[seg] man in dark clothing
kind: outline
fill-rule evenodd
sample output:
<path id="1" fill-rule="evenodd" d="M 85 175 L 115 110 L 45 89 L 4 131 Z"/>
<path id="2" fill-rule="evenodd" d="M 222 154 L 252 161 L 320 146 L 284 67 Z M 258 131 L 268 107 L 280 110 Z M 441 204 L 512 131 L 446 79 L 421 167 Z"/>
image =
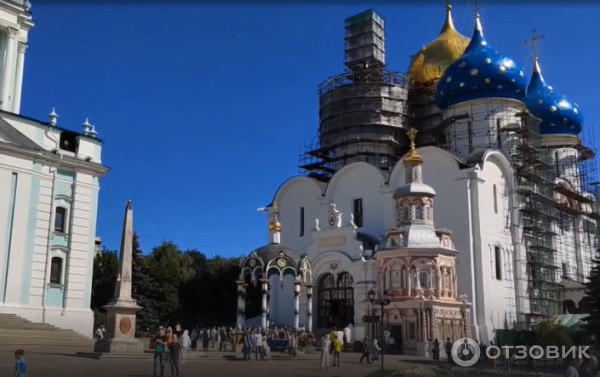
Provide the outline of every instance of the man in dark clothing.
<path id="1" fill-rule="evenodd" d="M 445 351 L 447 355 L 448 363 L 452 365 L 453 363 L 451 352 L 453 343 L 452 343 L 448 337 L 445 343 Z"/>
<path id="2" fill-rule="evenodd" d="M 370 357 L 370 349 L 369 338 L 365 337 L 362 342 L 362 355 L 358 363 L 362 363 L 365 358 L 366 358 L 366 360 L 367 364 L 371 364 Z"/>
<path id="3" fill-rule="evenodd" d="M 154 348 L 154 377 L 164 377 L 164 352 L 168 345 L 167 336 L 166 337 L 165 332 L 162 328 L 157 335 L 153 338 Z"/>
<path id="4" fill-rule="evenodd" d="M 169 357 L 171 373 L 171 377 L 179 377 L 179 366 L 181 354 L 181 345 L 179 344 L 177 335 L 174 335 L 172 342 L 168 345 L 169 353 Z"/>
<path id="5" fill-rule="evenodd" d="M 595 377 L 595 372 L 597 367 L 598 362 L 596 357 L 594 356 L 589 357 L 591 358 L 586 359 L 584 363 L 581 368 L 581 370 L 579 374 L 580 377 Z"/>

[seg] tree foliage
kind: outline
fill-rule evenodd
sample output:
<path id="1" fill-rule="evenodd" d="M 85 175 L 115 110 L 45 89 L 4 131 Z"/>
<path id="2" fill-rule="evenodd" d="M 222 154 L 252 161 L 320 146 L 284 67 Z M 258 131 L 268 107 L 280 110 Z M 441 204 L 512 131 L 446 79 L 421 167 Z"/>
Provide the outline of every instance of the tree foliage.
<path id="1" fill-rule="evenodd" d="M 143 308 L 138 314 L 137 328 L 145 331 L 155 328 L 158 324 L 179 322 L 188 326 L 194 325 L 209 326 L 235 323 L 237 310 L 237 287 L 236 282 L 239 277 L 239 266 L 240 258 L 210 257 L 195 249 L 183 251 L 173 242 L 165 241 L 152 249 L 150 253 L 144 254 L 141 249 L 138 234 L 134 233 L 132 248 L 133 252 L 132 271 L 132 295 Z M 118 265 L 117 252 L 104 250 L 95 260 L 92 296 L 92 309 L 99 311 L 113 297 Z M 249 318 L 260 314 L 260 288 L 249 283 L 247 293 L 247 302 L 246 313 Z"/>

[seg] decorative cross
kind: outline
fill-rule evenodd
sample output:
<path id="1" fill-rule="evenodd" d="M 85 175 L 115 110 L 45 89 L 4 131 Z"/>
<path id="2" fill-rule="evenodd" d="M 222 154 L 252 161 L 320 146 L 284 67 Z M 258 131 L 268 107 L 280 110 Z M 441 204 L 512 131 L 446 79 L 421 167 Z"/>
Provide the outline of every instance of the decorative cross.
<path id="1" fill-rule="evenodd" d="M 273 213 L 278 214 L 278 207 L 276 202 L 274 202 L 272 208 L 273 206 Z"/>
<path id="2" fill-rule="evenodd" d="M 449 0 L 445 0 L 446 6 L 448 6 L 446 7 L 451 6 L 451 1 Z"/>
<path id="3" fill-rule="evenodd" d="M 536 36 L 537 31 L 536 30 L 532 30 L 532 37 L 530 40 L 526 40 L 524 44 L 531 46 L 535 58 L 537 58 L 538 57 L 537 44 L 546 38 L 545 37 L 544 35 L 538 36 Z"/>
<path id="4" fill-rule="evenodd" d="M 481 4 L 480 6 L 479 0 L 474 0 L 474 5 L 472 9 L 475 15 L 478 16 L 480 14 Z"/>
<path id="5" fill-rule="evenodd" d="M 412 128 L 407 131 L 407 135 L 410 141 L 410 146 L 411 150 L 415 150 L 416 147 L 415 142 L 416 136 L 418 132 L 416 129 Z"/>

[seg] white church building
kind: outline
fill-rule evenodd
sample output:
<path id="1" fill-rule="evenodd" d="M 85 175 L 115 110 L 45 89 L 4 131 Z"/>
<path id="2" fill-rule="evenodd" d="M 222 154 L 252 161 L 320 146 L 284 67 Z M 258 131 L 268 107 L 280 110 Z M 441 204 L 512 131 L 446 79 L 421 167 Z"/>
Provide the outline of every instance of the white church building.
<path id="1" fill-rule="evenodd" d="M 0 313 L 15 314 L 33 322 L 46 323 L 92 337 L 94 320 L 90 305 L 99 187 L 99 180 L 108 170 L 101 162 L 102 143 L 94 128 L 86 120 L 82 126 L 82 133 L 61 127 L 58 116 L 53 109 L 47 122 L 20 115 L 22 85 L 29 30 L 34 26 L 27 0 L 0 0 L 0 131 L 0 257 Z"/>
<path id="2" fill-rule="evenodd" d="M 310 272 L 261 274 L 268 300 L 263 300 L 270 323 L 307 326 L 314 332 L 353 324 L 353 340 L 370 333 L 374 328 L 364 323 L 364 316 L 382 314 L 366 300 L 368 290 L 390 290 L 394 299 L 384 310 L 385 327 L 407 353 L 424 354 L 432 339 L 470 335 L 488 345 L 498 329 L 530 329 L 542 320 L 562 313 L 565 300 L 580 302 L 583 294 L 580 288 L 589 272 L 597 247 L 596 222 L 599 218 L 595 195 L 587 191 L 592 184 L 594 153 L 582 144 L 583 117 L 577 105 L 556 93 L 543 79 L 536 55 L 533 72 L 527 73 L 515 61 L 498 53 L 485 39 L 479 14 L 470 40 L 460 34 L 452 23 L 451 6 L 446 7 L 446 20 L 439 37 L 413 57 L 408 77 L 385 70 L 384 20 L 372 10 L 346 20 L 346 73 L 328 80 L 321 86 L 319 144 L 306 152 L 302 168 L 307 174 L 286 180 L 276 191 L 268 210 L 269 244 L 249 255 L 274 260 L 285 257 L 310 262 Z M 411 138 L 405 136 L 412 127 L 418 131 L 417 150 L 410 151 Z M 419 156 L 419 168 L 407 163 L 413 154 Z M 242 271 L 241 283 L 250 278 Z"/>

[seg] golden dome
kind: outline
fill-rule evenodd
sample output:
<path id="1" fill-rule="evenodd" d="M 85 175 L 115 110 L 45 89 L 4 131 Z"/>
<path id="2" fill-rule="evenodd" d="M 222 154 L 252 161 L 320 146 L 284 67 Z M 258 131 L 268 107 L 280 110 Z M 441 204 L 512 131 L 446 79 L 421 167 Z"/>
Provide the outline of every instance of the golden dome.
<path id="1" fill-rule="evenodd" d="M 438 37 L 432 42 L 423 48 L 416 54 L 412 57 L 408 72 L 410 78 L 413 83 L 423 85 L 432 84 L 440 78 L 448 66 L 461 57 L 469 43 L 470 39 L 462 35 L 455 29 L 451 13 L 452 7 L 448 4 L 446 7 L 446 19 Z"/>

